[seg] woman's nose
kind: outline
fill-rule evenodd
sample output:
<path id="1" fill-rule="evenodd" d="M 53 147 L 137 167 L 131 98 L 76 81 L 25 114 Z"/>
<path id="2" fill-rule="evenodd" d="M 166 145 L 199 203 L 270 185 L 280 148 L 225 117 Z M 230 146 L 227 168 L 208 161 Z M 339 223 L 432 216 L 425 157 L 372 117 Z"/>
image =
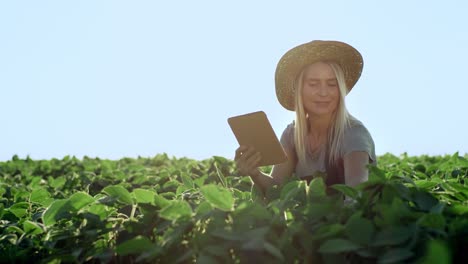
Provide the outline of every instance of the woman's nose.
<path id="1" fill-rule="evenodd" d="M 327 89 L 326 85 L 321 85 L 318 92 L 320 96 L 327 96 L 328 94 L 328 87 Z"/>

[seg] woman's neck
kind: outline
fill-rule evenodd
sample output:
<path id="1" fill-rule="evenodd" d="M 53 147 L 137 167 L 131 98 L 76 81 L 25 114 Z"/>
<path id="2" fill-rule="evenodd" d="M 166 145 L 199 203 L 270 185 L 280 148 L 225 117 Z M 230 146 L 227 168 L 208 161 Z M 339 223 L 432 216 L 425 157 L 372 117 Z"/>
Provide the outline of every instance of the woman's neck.
<path id="1" fill-rule="evenodd" d="M 309 126 L 309 133 L 310 133 L 316 137 L 318 137 L 325 136 L 331 123 L 331 116 L 318 116 L 320 117 L 314 116 L 309 116 L 308 120 Z"/>

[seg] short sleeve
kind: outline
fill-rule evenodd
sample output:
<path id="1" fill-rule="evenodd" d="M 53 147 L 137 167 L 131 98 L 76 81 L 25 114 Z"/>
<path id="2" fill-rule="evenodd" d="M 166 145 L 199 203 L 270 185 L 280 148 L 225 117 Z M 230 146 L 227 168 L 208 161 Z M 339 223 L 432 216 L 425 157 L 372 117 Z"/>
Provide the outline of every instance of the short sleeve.
<path id="1" fill-rule="evenodd" d="M 357 151 L 363 151 L 369 153 L 370 163 L 375 165 L 377 161 L 376 159 L 374 142 L 369 132 L 365 126 L 361 124 L 356 124 L 358 125 L 353 126 L 347 130 L 344 136 L 343 152 L 343 156 L 352 152 Z"/>
<path id="2" fill-rule="evenodd" d="M 294 135 L 294 122 L 293 122 L 287 126 L 283 132 L 281 136 L 280 141 L 281 144 L 284 149 L 291 152 L 295 152 Z"/>

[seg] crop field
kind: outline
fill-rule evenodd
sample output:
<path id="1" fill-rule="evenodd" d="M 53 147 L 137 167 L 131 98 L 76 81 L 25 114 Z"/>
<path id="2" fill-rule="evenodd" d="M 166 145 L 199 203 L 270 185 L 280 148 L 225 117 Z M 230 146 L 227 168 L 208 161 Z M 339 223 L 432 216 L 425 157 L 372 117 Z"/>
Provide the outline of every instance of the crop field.
<path id="1" fill-rule="evenodd" d="M 0 261 L 7 263 L 438 263 L 468 263 L 468 157 L 455 154 L 447 156 L 396 156 L 388 154 L 379 157 L 378 167 L 371 167 L 369 181 L 354 188 L 339 184 L 331 187 L 337 194 L 327 196 L 323 178 L 316 178 L 309 183 L 292 179 L 280 187 L 271 188 L 263 197 L 253 187 L 249 177 L 238 177 L 233 161 L 222 157 L 215 157 L 201 161 L 185 158 L 175 159 L 162 154 L 149 158 L 110 160 L 85 157 L 81 159 L 66 156 L 62 159 L 40 160 L 13 158 L 0 164 Z M 264 167 L 264 171 L 269 173 L 270 167 Z"/>

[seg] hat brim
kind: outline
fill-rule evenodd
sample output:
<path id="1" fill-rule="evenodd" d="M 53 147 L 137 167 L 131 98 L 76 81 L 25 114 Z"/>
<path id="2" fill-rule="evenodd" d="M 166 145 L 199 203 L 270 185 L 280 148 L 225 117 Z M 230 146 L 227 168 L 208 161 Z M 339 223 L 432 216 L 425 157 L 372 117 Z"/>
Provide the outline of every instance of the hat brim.
<path id="1" fill-rule="evenodd" d="M 354 48 L 346 43 L 335 41 L 320 41 L 316 40 L 311 42 L 300 45 L 286 52 L 279 61 L 275 73 L 275 82 L 277 98 L 282 106 L 291 111 L 295 111 L 295 102 L 294 98 L 295 90 L 294 84 L 297 77 L 304 68 L 309 65 L 321 61 L 328 61 L 337 63 L 343 70 L 347 87 L 349 93 L 360 77 L 363 67 L 363 60 L 361 54 Z"/>

